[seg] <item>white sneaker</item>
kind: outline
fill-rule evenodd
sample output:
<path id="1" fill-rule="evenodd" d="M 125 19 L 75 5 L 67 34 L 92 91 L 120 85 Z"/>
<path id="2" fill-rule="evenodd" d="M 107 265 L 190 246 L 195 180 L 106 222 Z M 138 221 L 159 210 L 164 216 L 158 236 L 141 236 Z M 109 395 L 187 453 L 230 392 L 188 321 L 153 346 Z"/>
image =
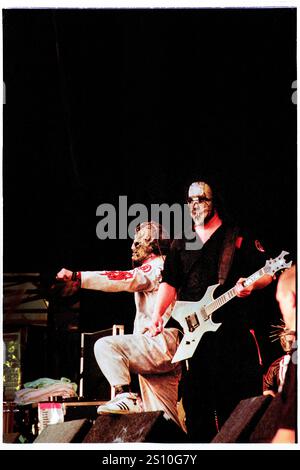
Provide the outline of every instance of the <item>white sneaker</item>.
<path id="1" fill-rule="evenodd" d="M 139 396 L 135 393 L 126 392 L 126 393 L 119 394 L 113 399 L 109 401 L 104 405 L 100 405 L 97 409 L 97 414 L 111 414 L 109 413 L 118 414 L 124 414 L 142 412 L 143 410 L 142 406 L 142 402 Z"/>

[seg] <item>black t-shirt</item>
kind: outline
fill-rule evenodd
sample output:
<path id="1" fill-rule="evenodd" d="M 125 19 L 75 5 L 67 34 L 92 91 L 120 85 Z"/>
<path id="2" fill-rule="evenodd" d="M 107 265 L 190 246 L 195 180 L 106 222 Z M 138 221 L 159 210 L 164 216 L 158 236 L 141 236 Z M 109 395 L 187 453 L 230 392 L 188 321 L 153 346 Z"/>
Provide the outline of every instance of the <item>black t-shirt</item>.
<path id="1" fill-rule="evenodd" d="M 208 241 L 204 244 L 202 248 L 197 250 L 186 250 L 186 239 L 175 240 L 165 261 L 162 281 L 167 283 L 176 288 L 178 297 L 178 300 L 195 301 L 201 300 L 209 286 L 218 284 L 218 276 L 219 262 L 227 228 L 224 224 L 216 230 Z M 232 265 L 225 283 L 216 290 L 214 294 L 215 298 L 233 287 L 240 277 L 247 277 L 254 273 L 265 265 L 266 259 L 266 254 L 258 240 L 253 240 L 241 233 L 237 240 Z M 213 321 L 223 321 L 227 315 L 233 316 L 236 310 L 248 312 L 253 302 L 253 298 L 251 294 L 248 298 L 240 299 L 236 298 L 230 301 L 213 315 Z"/>
<path id="2" fill-rule="evenodd" d="M 262 377 L 257 344 L 250 330 L 251 313 L 257 304 L 257 292 L 245 298 L 233 298 L 212 314 L 212 321 L 222 323 L 216 332 L 208 331 L 202 337 L 193 356 L 189 361 L 189 369 L 184 386 L 183 399 L 189 433 L 193 442 L 209 442 L 216 432 L 215 418 L 221 426 L 241 399 L 262 394 Z M 162 281 L 176 288 L 178 300 L 185 301 L 201 301 L 208 287 L 218 283 L 219 261 L 228 229 L 223 223 L 200 249 L 188 251 L 186 247 L 186 240 L 175 240 L 165 261 Z M 266 255 L 259 242 L 240 234 L 236 241 L 236 246 L 231 266 L 225 283 L 214 292 L 214 299 L 234 286 L 240 277 L 247 277 L 263 267 L 266 261 Z"/>

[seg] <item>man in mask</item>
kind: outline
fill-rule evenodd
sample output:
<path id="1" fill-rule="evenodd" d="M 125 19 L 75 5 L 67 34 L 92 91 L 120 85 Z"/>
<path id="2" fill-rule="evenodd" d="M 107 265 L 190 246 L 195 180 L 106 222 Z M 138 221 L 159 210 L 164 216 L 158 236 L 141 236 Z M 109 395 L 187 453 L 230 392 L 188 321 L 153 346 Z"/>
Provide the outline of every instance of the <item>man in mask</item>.
<path id="1" fill-rule="evenodd" d="M 114 413 L 121 414 L 134 412 L 163 410 L 165 418 L 170 418 L 177 424 L 184 427 L 179 419 L 177 410 L 178 394 L 178 387 L 181 376 L 181 365 L 170 363 L 179 343 L 178 330 L 174 328 L 166 328 L 161 336 L 153 337 L 146 332 L 150 325 L 157 293 L 159 287 L 165 256 L 169 248 L 170 243 L 169 236 L 161 225 L 151 221 L 143 223 L 137 227 L 135 237 L 131 247 L 134 269 L 126 271 L 99 271 L 75 273 L 63 268 L 57 275 L 57 279 L 65 281 L 79 279 L 82 288 L 99 290 L 107 292 L 134 292 L 136 311 L 133 334 L 103 337 L 96 342 L 94 349 L 96 359 L 101 370 L 115 392 L 115 398 L 105 404 L 98 407 L 98 414 Z M 131 373 L 138 374 L 142 401 L 136 393 L 130 391 Z M 162 321 L 166 324 L 171 314 L 171 306 L 164 313 Z"/>
<path id="2" fill-rule="evenodd" d="M 266 259 L 263 247 L 258 240 L 253 240 L 247 236 L 230 220 L 223 207 L 218 193 L 207 179 L 198 179 L 189 186 L 187 197 L 188 206 L 193 222 L 197 249 L 187 248 L 194 244 L 185 238 L 174 241 L 165 262 L 162 281 L 160 285 L 149 333 L 158 338 L 164 330 L 163 316 L 175 299 L 196 302 L 203 298 L 209 286 L 220 283 L 214 297 L 224 293 L 235 286 L 237 297 L 246 297 L 255 289 L 263 288 L 271 282 L 272 276 L 266 275 L 247 287 L 243 287 L 241 275 L 249 276 L 265 265 Z M 212 314 L 213 322 L 223 324 L 215 331 L 208 331 L 202 337 L 193 356 L 189 361 L 189 370 L 186 376 L 183 397 L 188 435 L 190 442 L 210 442 L 242 398 L 262 394 L 262 375 L 259 352 L 253 330 L 250 326 L 248 313 L 251 308 L 251 299 L 255 299 L 254 295 L 242 301 L 238 298 L 233 299 Z"/>

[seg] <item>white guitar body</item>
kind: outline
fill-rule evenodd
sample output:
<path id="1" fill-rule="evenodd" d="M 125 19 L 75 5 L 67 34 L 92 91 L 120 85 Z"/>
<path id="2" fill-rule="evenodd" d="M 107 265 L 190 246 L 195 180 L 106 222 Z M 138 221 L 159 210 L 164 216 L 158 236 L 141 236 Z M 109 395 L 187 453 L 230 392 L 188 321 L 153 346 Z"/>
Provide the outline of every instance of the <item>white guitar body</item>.
<path id="1" fill-rule="evenodd" d="M 196 302 L 180 301 L 176 302 L 171 316 L 182 325 L 184 330 L 184 337 L 181 342 L 179 347 L 172 360 L 172 363 L 180 361 L 192 357 L 204 333 L 208 331 L 216 331 L 221 325 L 221 323 L 215 323 L 211 320 L 211 316 L 205 315 L 205 306 L 213 301 L 213 293 L 219 285 L 218 283 L 207 288 L 206 292 L 200 301 Z M 199 313 L 198 315 L 199 325 L 193 332 L 189 331 L 187 322 L 184 320 L 191 314 Z"/>
<path id="2" fill-rule="evenodd" d="M 214 332 L 220 327 L 221 323 L 214 323 L 211 319 L 211 314 L 236 296 L 235 286 L 223 294 L 216 299 L 213 298 L 213 294 L 219 283 L 208 287 L 206 292 L 200 301 L 196 302 L 180 301 L 176 302 L 172 312 L 172 317 L 179 322 L 183 329 L 184 336 L 172 360 L 172 364 L 192 357 L 204 333 L 208 331 Z M 266 274 L 273 276 L 279 270 L 288 268 L 292 265 L 292 261 L 286 263 L 284 257 L 289 253 L 283 250 L 280 255 L 274 259 L 267 260 L 265 266 L 247 278 L 243 283 L 244 287 L 248 286 L 254 283 L 259 279 Z"/>

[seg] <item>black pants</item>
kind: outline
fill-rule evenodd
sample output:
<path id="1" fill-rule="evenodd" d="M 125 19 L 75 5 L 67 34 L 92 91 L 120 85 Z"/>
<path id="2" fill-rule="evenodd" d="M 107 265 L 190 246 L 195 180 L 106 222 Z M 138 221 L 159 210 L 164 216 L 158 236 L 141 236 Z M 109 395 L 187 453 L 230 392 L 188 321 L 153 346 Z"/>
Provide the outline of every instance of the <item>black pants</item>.
<path id="1" fill-rule="evenodd" d="M 257 349 L 252 336 L 249 331 L 237 332 L 222 325 L 215 333 L 209 332 L 204 335 L 193 357 L 189 362 L 189 370 L 185 376 L 183 387 L 183 403 L 186 414 L 186 420 L 189 442 L 209 443 L 241 400 L 253 396 L 259 396 L 262 392 L 262 371 L 259 363 Z"/>

